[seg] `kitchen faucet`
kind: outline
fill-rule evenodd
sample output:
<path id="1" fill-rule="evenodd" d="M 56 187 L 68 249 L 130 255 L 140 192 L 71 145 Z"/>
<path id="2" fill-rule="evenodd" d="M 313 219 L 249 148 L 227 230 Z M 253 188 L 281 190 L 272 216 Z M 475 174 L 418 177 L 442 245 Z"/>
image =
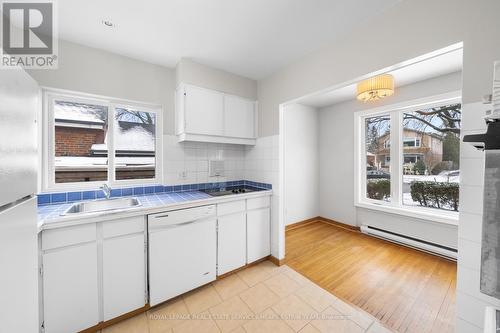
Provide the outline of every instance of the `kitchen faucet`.
<path id="1" fill-rule="evenodd" d="M 107 184 L 103 184 L 101 187 L 101 189 L 103 192 L 106 198 L 106 199 L 110 199 L 111 195 L 111 189 Z"/>

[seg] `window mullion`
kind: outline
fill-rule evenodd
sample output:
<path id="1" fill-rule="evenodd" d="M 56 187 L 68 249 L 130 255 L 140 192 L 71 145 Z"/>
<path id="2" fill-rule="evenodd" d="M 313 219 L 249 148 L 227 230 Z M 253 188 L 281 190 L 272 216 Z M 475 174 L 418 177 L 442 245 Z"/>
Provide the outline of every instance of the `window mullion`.
<path id="1" fill-rule="evenodd" d="M 115 146 L 114 142 L 115 126 L 115 104 L 108 104 L 108 131 L 107 140 L 108 162 L 108 184 L 115 184 Z"/>
<path id="2" fill-rule="evenodd" d="M 398 207 L 402 205 L 402 159 L 403 133 L 401 117 L 401 112 L 391 112 L 391 149 L 390 153 L 391 159 L 390 165 L 391 171 L 391 204 Z"/>

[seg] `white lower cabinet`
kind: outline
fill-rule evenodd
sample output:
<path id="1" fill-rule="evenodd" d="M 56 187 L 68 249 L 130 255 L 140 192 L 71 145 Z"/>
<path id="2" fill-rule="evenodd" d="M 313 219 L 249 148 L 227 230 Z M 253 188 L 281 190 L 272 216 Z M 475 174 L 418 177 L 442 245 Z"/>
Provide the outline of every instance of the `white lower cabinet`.
<path id="1" fill-rule="evenodd" d="M 218 255 L 217 274 L 221 275 L 236 269 L 245 265 L 246 263 L 246 212 L 244 211 L 239 213 L 218 217 Z"/>
<path id="2" fill-rule="evenodd" d="M 79 332 L 142 307 L 147 303 L 147 251 L 146 216 L 139 216 L 42 231 L 41 235 L 43 323 L 46 333 Z M 270 198 L 265 196 L 251 199 L 226 202 L 217 205 L 217 217 L 189 223 L 183 220 L 185 210 L 179 210 L 177 214 L 171 212 L 163 217 L 177 219 L 173 225 L 158 226 L 155 230 L 149 230 L 150 278 L 149 285 L 159 292 L 156 296 L 151 293 L 150 305 L 154 305 L 205 284 L 215 279 L 215 266 L 217 261 L 217 275 L 224 274 L 270 255 Z M 153 260 L 152 254 L 160 254 L 167 261 Z M 199 207 L 202 211 L 207 209 Z"/>
<path id="3" fill-rule="evenodd" d="M 48 251 L 43 254 L 43 287 L 44 325 L 46 333 L 58 333 L 77 332 L 98 324 L 99 319 L 98 265 L 97 242 L 80 244 Z"/>
<path id="4" fill-rule="evenodd" d="M 134 234 L 108 239 L 104 239 L 103 244 L 103 300 L 104 322 L 144 306 L 146 302 L 145 249 L 145 241 L 144 234 Z"/>
<path id="5" fill-rule="evenodd" d="M 250 263 L 270 255 L 270 208 L 262 208 L 260 209 L 252 210 L 247 212 L 247 263 Z"/>
<path id="6" fill-rule="evenodd" d="M 146 285 L 145 216 L 127 218 L 43 231 L 41 235 L 42 265 L 43 322 L 46 333 L 59 333 L 78 332 L 142 307 L 146 304 Z"/>

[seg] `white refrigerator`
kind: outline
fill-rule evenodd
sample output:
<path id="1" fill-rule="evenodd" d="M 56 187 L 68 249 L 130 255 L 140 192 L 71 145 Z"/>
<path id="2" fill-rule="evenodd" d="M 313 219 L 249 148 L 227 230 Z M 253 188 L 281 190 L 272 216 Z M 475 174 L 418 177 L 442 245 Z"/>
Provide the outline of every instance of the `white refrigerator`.
<path id="1" fill-rule="evenodd" d="M 0 70 L 0 328 L 1 332 L 39 332 L 39 326 L 37 223 L 37 206 L 35 193 L 37 184 L 37 144 L 36 117 L 39 94 L 39 86 L 23 69 Z"/>

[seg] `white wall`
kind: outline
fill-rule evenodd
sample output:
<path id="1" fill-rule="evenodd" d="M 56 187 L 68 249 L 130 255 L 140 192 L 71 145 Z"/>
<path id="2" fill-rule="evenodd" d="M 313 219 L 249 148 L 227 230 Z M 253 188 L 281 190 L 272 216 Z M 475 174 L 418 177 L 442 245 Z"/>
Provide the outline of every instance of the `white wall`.
<path id="1" fill-rule="evenodd" d="M 318 114 L 316 109 L 311 107 L 298 104 L 294 104 L 286 107 L 284 111 L 283 123 L 284 133 L 285 162 L 284 163 L 285 168 L 284 173 L 285 179 L 284 183 L 285 225 L 291 224 L 315 217 L 319 215 L 319 201 L 318 180 L 319 176 L 318 153 Z"/>
<path id="2" fill-rule="evenodd" d="M 181 82 L 216 90 L 254 100 L 257 100 L 257 81 L 243 77 L 221 70 L 209 67 L 195 62 L 189 59 L 184 58 L 177 64 L 176 71 L 176 85 L 179 85 Z"/>
<path id="3" fill-rule="evenodd" d="M 354 122 L 353 113 L 356 109 L 356 104 L 350 101 L 345 103 L 323 108 L 318 111 L 319 127 L 319 205 L 320 216 L 351 225 L 357 225 L 354 203 Z"/>
<path id="4" fill-rule="evenodd" d="M 76 91 L 80 92 L 133 100 L 162 105 L 164 114 L 164 133 L 174 133 L 174 102 L 175 74 L 173 69 L 147 63 L 112 53 L 61 40 L 59 40 L 59 68 L 55 70 L 28 70 L 29 74 L 42 86 Z"/>
<path id="5" fill-rule="evenodd" d="M 464 45 L 463 96 L 466 103 L 480 101 L 482 95 L 491 90 L 492 62 L 500 57 L 500 43 L 496 43 L 500 29 L 500 21 L 497 16 L 500 11 L 500 0 L 481 0 L 477 1 L 461 0 L 414 0 L 400 2 L 386 11 L 371 22 L 365 22 L 335 42 L 307 56 L 266 78 L 258 81 L 260 136 L 277 134 L 279 130 L 279 104 L 348 81 L 438 49 L 463 41 Z M 387 38 L 375 38 L 369 33 L 376 24 L 377 36 L 387 36 Z"/>

